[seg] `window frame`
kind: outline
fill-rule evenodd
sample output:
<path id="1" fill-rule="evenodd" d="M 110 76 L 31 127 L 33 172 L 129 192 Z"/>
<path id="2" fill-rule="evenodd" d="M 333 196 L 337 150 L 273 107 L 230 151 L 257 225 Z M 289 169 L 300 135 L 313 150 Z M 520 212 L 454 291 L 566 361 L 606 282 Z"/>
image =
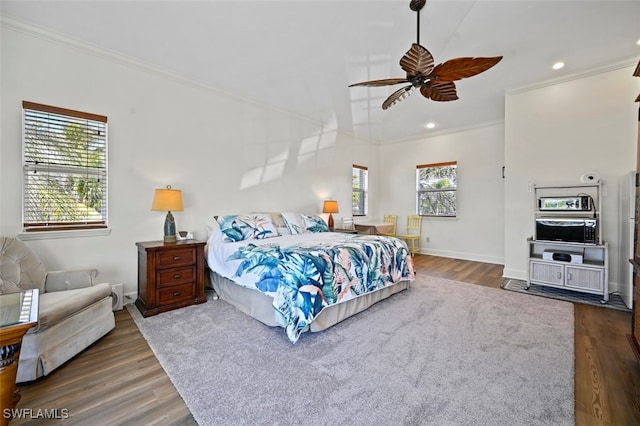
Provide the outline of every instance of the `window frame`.
<path id="1" fill-rule="evenodd" d="M 416 214 L 417 214 L 423 217 L 435 217 L 456 218 L 458 210 L 457 190 L 458 172 L 458 166 L 457 161 L 448 161 L 450 162 L 445 162 L 417 165 L 416 168 Z M 454 166 L 455 170 L 455 175 L 454 186 L 450 186 L 443 188 L 436 188 L 420 189 L 420 171 L 426 169 L 435 169 L 449 167 Z M 439 194 L 449 193 L 453 192 L 454 214 L 446 213 L 439 213 L 435 212 L 427 213 L 422 212 L 420 203 L 422 194 Z"/>
<path id="2" fill-rule="evenodd" d="M 22 152 L 23 174 L 22 199 L 22 219 L 23 233 L 21 239 L 38 239 L 37 235 L 47 235 L 47 237 L 62 237 L 79 235 L 76 231 L 90 235 L 103 235 L 109 233 L 108 223 L 108 120 L 106 116 L 31 102 L 22 101 Z M 38 200 L 33 194 L 46 183 L 37 181 L 31 177 L 43 172 L 47 183 L 52 181 L 74 183 L 74 178 L 67 181 L 68 177 L 85 179 L 84 184 L 90 182 L 93 186 L 84 192 L 85 197 L 96 189 L 101 192 L 94 199 L 101 211 L 93 210 L 87 203 L 84 214 L 79 208 L 75 213 L 81 213 L 79 219 L 34 219 L 34 215 L 42 214 L 51 216 L 53 209 L 60 206 L 69 207 L 70 200 L 66 200 L 67 205 L 52 203 L 52 208 L 42 208 L 42 199 Z M 72 146 L 67 137 L 67 126 L 74 124 L 84 138 L 76 139 L 76 143 L 84 144 L 84 151 Z M 81 190 L 76 187 L 67 193 L 78 196 Z M 86 152 L 86 157 L 79 156 L 76 152 Z M 60 147 L 67 149 L 67 153 L 61 153 Z M 47 151 L 40 156 L 38 150 Z M 75 200 L 76 205 L 81 205 L 81 201 Z M 49 179 L 50 175 L 59 179 Z"/>
<path id="3" fill-rule="evenodd" d="M 368 215 L 368 167 L 360 165 L 354 164 L 352 166 L 352 216 L 359 217 Z M 364 175 L 364 188 L 356 188 L 354 184 L 355 182 L 355 176 L 356 170 L 359 170 L 361 182 Z M 358 205 L 358 211 L 356 214 L 356 204 L 354 200 L 358 197 L 361 201 Z M 361 214 L 360 209 L 364 210 Z"/>

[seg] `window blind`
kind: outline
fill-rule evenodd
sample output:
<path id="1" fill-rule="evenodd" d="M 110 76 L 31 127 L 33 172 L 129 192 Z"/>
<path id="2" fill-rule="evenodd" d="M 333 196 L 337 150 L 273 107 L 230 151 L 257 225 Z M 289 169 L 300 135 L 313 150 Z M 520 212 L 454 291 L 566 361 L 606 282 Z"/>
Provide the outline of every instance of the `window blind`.
<path id="1" fill-rule="evenodd" d="M 352 214 L 355 216 L 362 216 L 367 214 L 368 206 L 368 168 L 364 166 L 352 165 Z"/>
<path id="2" fill-rule="evenodd" d="M 99 115 L 23 101 L 23 223 L 26 231 L 57 230 L 107 227 L 107 117 Z"/>
<path id="3" fill-rule="evenodd" d="M 416 209 L 418 214 L 424 216 L 434 216 L 455 217 L 457 214 L 457 161 L 449 162 L 420 165 L 416 166 L 416 176 L 417 196 Z"/>

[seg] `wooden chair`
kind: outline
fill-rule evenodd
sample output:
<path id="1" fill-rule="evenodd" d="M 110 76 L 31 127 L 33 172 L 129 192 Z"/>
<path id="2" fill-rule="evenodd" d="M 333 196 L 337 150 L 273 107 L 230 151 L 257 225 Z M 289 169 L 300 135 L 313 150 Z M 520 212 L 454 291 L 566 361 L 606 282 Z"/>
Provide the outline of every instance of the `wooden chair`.
<path id="1" fill-rule="evenodd" d="M 349 230 L 353 230 L 355 229 L 354 226 L 353 218 L 351 217 L 343 217 L 342 220 L 342 229 Z"/>
<path id="2" fill-rule="evenodd" d="M 390 236 L 395 237 L 396 235 L 397 215 L 391 214 L 385 214 L 384 217 L 384 223 L 392 223 L 393 227 L 391 231 L 389 232 L 381 232 L 380 235 Z"/>
<path id="3" fill-rule="evenodd" d="M 417 215 L 409 215 L 407 218 L 407 222 L 406 233 L 402 235 L 398 235 L 397 237 L 406 241 L 410 252 L 412 256 L 420 252 L 421 231 L 421 227 L 422 221 L 421 216 Z"/>

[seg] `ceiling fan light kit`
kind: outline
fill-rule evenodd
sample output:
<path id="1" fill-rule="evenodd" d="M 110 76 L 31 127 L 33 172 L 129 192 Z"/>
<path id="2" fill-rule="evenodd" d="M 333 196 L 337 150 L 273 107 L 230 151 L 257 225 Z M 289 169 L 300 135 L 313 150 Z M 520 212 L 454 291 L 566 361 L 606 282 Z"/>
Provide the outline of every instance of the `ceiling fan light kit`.
<path id="1" fill-rule="evenodd" d="M 418 89 L 425 98 L 440 102 L 452 101 L 458 99 L 456 88 L 454 81 L 480 74 L 497 64 L 503 57 L 466 57 L 454 58 L 434 67 L 434 58 L 426 48 L 419 44 L 420 24 L 420 12 L 427 0 L 410 0 L 410 9 L 417 13 L 417 40 L 400 60 L 400 66 L 406 73 L 406 78 L 394 78 L 374 80 L 351 84 L 349 87 L 361 86 L 378 87 L 407 83 L 411 84 L 392 93 L 382 104 L 382 109 L 385 110 L 405 99 Z"/>

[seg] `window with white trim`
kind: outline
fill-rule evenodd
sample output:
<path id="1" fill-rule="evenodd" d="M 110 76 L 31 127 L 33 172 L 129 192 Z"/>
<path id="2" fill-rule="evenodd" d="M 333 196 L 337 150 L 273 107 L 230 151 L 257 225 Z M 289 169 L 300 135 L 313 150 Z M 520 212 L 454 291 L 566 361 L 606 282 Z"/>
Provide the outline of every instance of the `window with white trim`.
<path id="1" fill-rule="evenodd" d="M 417 205 L 417 214 L 424 216 L 432 216 L 455 217 L 457 213 L 457 162 L 449 162 L 420 165 L 416 167 Z"/>
<path id="2" fill-rule="evenodd" d="M 368 210 L 368 168 L 364 166 L 354 165 L 352 167 L 352 216 L 363 216 L 367 214 Z"/>
<path id="3" fill-rule="evenodd" d="M 23 101 L 23 225 L 25 231 L 71 230 L 103 228 L 107 228 L 107 117 L 99 115 Z"/>

